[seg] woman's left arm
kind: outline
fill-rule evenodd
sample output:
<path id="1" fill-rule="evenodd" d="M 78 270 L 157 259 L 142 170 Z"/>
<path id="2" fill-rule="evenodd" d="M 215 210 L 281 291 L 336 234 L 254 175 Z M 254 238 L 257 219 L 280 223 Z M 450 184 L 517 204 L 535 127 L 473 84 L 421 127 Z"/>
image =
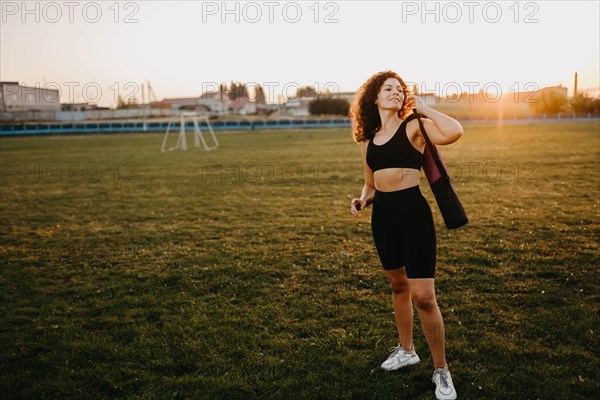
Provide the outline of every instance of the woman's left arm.
<path id="1" fill-rule="evenodd" d="M 445 145 L 453 143 L 460 139 L 463 133 L 463 127 L 459 122 L 452 118 L 423 104 L 418 98 L 411 96 L 413 100 L 412 104 L 414 104 L 413 108 L 416 108 L 418 113 L 427 118 L 421 118 L 424 127 L 432 143 L 438 145 Z"/>

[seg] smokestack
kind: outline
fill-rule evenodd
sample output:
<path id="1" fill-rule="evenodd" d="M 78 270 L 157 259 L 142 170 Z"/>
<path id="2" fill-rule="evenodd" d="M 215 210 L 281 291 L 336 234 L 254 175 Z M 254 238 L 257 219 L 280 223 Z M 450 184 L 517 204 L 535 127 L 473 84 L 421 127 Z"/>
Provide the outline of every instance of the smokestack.
<path id="1" fill-rule="evenodd" d="M 574 83 L 574 93 L 573 97 L 575 97 L 577 95 L 577 91 L 578 79 L 577 72 L 575 72 Z"/>

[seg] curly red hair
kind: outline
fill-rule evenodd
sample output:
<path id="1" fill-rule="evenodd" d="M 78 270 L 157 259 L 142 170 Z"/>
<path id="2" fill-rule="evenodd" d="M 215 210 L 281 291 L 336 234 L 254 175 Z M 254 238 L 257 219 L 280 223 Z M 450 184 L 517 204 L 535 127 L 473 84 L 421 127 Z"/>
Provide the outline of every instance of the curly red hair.
<path id="1" fill-rule="evenodd" d="M 377 106 L 375 103 L 380 89 L 387 78 L 395 78 L 399 81 L 404 93 L 404 101 L 402 107 L 398 112 L 399 118 L 404 119 L 412 111 L 407 107 L 405 107 L 406 99 L 409 95 L 409 91 L 407 86 L 401 77 L 396 73 L 390 70 L 386 70 L 372 75 L 359 89 L 349 109 L 349 114 L 352 124 L 353 137 L 356 142 L 361 142 L 368 139 L 373 139 L 375 133 L 381 126 L 381 121 Z"/>

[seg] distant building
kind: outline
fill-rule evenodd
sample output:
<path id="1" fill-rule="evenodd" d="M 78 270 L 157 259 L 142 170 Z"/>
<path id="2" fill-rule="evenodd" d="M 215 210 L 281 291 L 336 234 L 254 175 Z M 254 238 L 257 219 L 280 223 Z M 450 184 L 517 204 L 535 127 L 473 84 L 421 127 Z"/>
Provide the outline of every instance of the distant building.
<path id="1" fill-rule="evenodd" d="M 282 116 L 288 116 L 303 117 L 310 116 L 310 110 L 309 112 L 310 103 L 318 98 L 327 99 L 340 99 L 351 103 L 357 93 L 353 92 L 332 92 L 330 93 L 324 92 L 322 93 L 290 98 L 282 104 L 276 114 Z"/>
<path id="2" fill-rule="evenodd" d="M 200 97 L 189 97 L 185 98 L 169 98 L 156 102 L 150 102 L 150 108 L 155 109 L 169 109 L 173 110 L 186 109 L 193 109 L 200 106 Z"/>
<path id="3" fill-rule="evenodd" d="M 22 86 L 17 82 L 9 82 L 5 81 L 0 83 L 0 112 L 38 111 L 60 111 L 61 109 L 59 90 L 46 88 Z"/>
<path id="4" fill-rule="evenodd" d="M 224 115 L 227 111 L 227 104 L 226 106 L 227 94 L 217 91 L 209 91 L 204 93 L 200 97 L 200 103 L 205 106 L 209 108 L 212 113 L 216 115 Z"/>
<path id="5" fill-rule="evenodd" d="M 256 110 L 258 115 L 269 115 L 277 113 L 280 109 L 282 107 L 278 104 L 264 104 L 258 103 L 256 106 L 257 110 Z"/>
<path id="6" fill-rule="evenodd" d="M 254 114 L 258 111 L 256 103 L 242 97 L 235 100 L 230 100 L 227 95 L 220 92 L 207 92 L 198 97 L 180 98 L 172 98 L 150 103 L 150 107 L 154 109 L 163 109 L 178 110 L 195 111 L 213 114 L 214 115 L 221 115 L 229 113 L 240 115 L 245 115 Z"/>
<path id="7" fill-rule="evenodd" d="M 106 107 L 99 107 L 95 104 L 85 103 L 64 103 L 62 104 L 61 105 L 61 111 L 82 111 L 103 110 L 107 110 L 110 108 Z"/>
<path id="8" fill-rule="evenodd" d="M 297 98 L 291 98 L 281 105 L 278 115 L 289 116 L 310 116 L 309 107 L 309 103 L 316 98 L 313 96 L 305 96 Z"/>
<path id="9" fill-rule="evenodd" d="M 256 103 L 252 102 L 246 97 L 241 97 L 234 100 L 228 100 L 226 103 L 227 111 L 234 114 L 243 115 L 256 114 L 257 110 Z"/>
<path id="10" fill-rule="evenodd" d="M 353 101 L 356 95 L 356 92 L 335 92 L 330 95 L 330 98 L 335 99 L 340 99 L 348 101 L 350 103 Z"/>

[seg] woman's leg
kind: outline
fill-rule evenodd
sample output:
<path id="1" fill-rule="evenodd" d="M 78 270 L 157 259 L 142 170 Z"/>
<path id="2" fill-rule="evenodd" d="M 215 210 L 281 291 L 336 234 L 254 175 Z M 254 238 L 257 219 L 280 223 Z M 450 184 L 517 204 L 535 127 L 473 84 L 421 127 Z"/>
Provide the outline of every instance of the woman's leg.
<path id="1" fill-rule="evenodd" d="M 409 284 L 405 268 L 394 270 L 386 270 L 386 275 L 391 284 L 394 313 L 398 331 L 400 345 L 406 350 L 410 350 L 413 345 L 413 311 Z"/>
<path id="2" fill-rule="evenodd" d="M 445 343 L 444 324 L 442 316 L 437 304 L 433 278 L 425 278 L 421 279 L 408 279 L 410 289 L 410 293 L 421 321 L 423 331 L 429 346 L 432 355 L 435 368 L 448 367 L 445 356 Z"/>

